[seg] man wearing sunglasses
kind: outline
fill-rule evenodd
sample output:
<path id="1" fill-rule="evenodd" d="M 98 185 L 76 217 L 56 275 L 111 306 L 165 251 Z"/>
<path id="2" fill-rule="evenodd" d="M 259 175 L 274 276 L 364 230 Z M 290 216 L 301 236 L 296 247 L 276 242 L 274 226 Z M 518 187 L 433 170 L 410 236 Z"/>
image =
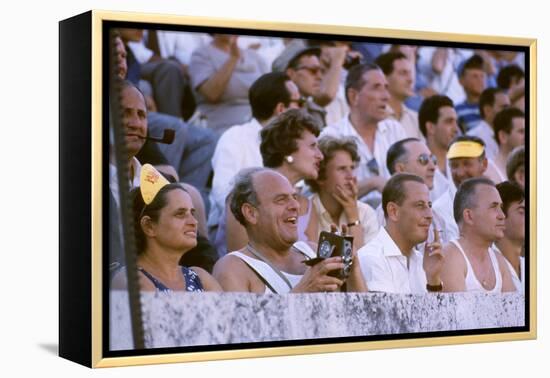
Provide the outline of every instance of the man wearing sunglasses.
<path id="1" fill-rule="evenodd" d="M 310 115 L 314 117 L 321 127 L 326 126 L 326 112 L 324 108 L 332 98 L 327 103 L 323 82 L 324 78 L 322 68 L 320 61 L 321 49 L 317 46 L 307 46 L 303 40 L 297 39 L 288 44 L 284 51 L 275 60 L 272 65 L 273 72 L 283 72 L 287 74 L 292 81 L 297 87 L 302 98 L 301 105 Z"/>
<path id="2" fill-rule="evenodd" d="M 434 180 L 435 171 L 437 167 L 437 159 L 423 142 L 416 138 L 407 138 L 393 144 L 388 150 L 386 163 L 388 169 L 392 176 L 399 173 L 407 173 L 416 175 L 422 178 L 429 190 L 430 202 L 435 201 Z M 384 225 L 385 221 L 382 207 L 380 205 L 377 209 L 378 220 L 380 224 Z"/>

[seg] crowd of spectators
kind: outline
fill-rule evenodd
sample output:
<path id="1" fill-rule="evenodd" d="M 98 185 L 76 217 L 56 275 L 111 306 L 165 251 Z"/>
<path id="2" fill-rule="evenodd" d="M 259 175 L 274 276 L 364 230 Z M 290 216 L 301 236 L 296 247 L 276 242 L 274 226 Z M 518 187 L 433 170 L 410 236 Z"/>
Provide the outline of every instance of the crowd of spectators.
<path id="1" fill-rule="evenodd" d="M 233 291 L 264 293 L 351 291 L 406 293 L 477 291 L 486 292 L 524 291 L 525 279 L 525 82 L 525 56 L 521 52 L 441 47 L 230 35 L 120 28 L 113 35 L 113 63 L 121 88 L 122 125 L 129 158 L 122 166 L 110 159 L 110 191 L 111 209 L 110 258 L 114 289 L 125 288 L 123 241 L 117 217 L 120 199 L 116 170 L 127 169 L 134 215 L 133 224 L 140 241 L 138 252 L 138 273 L 142 290 Z M 321 231 L 353 236 L 352 264 L 347 279 L 331 273 L 345 268 L 341 256 L 317 261 L 317 244 Z M 174 129 L 174 142 L 165 145 L 146 138 L 161 135 L 166 129 Z M 153 176 L 157 186 L 150 200 L 145 197 Z"/>

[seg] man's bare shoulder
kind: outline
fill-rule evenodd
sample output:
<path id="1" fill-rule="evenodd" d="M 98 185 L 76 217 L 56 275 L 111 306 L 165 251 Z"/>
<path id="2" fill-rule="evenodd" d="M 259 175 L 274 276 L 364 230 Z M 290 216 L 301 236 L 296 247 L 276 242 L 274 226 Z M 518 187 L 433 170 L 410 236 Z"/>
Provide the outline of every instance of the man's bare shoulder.
<path id="1" fill-rule="evenodd" d="M 252 292 L 262 292 L 266 288 L 256 275 L 244 261 L 234 253 L 230 253 L 220 259 L 215 265 L 213 271 L 213 276 L 220 284 L 225 291 Z"/>
<path id="2" fill-rule="evenodd" d="M 465 258 L 462 253 L 454 243 L 448 242 L 450 243 L 445 244 L 442 251 L 444 258 L 444 268 L 453 270 L 453 271 L 457 272 L 461 271 L 465 278 L 467 271 L 467 267 Z"/>
<path id="3" fill-rule="evenodd" d="M 219 271 L 221 270 L 225 271 L 228 269 L 234 269 L 243 270 L 248 267 L 245 262 L 239 257 L 234 253 L 228 253 L 217 261 L 213 268 L 213 272 Z"/>
<path id="4" fill-rule="evenodd" d="M 446 260 L 454 260 L 452 261 L 460 260 L 464 261 L 462 254 L 454 243 L 450 243 L 445 244 L 443 248 L 443 253 L 444 255 Z"/>

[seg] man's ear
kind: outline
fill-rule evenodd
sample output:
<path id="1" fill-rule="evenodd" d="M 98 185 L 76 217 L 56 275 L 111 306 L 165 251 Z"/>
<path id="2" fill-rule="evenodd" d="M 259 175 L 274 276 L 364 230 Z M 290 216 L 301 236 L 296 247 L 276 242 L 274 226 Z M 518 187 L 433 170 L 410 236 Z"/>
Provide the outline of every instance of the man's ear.
<path id="1" fill-rule="evenodd" d="M 284 112 L 287 108 L 284 104 L 285 103 L 279 102 L 276 106 L 273 113 L 273 116 L 276 116 Z"/>
<path id="2" fill-rule="evenodd" d="M 499 145 L 504 145 L 507 143 L 508 135 L 510 135 L 503 130 L 499 130 L 496 136 L 495 136 L 499 142 Z"/>
<path id="3" fill-rule="evenodd" d="M 433 122 L 429 121 L 427 121 L 426 124 L 426 135 L 433 135 L 435 132 L 435 124 Z"/>
<path id="4" fill-rule="evenodd" d="M 399 206 L 396 204 L 398 203 L 392 202 L 391 201 L 387 203 L 386 207 L 388 219 L 393 220 L 391 221 L 397 222 L 399 217 Z"/>
<path id="5" fill-rule="evenodd" d="M 258 223 L 258 213 L 257 208 L 248 203 L 244 203 L 241 207 L 241 211 L 247 223 L 252 224 L 254 225 Z"/>
<path id="6" fill-rule="evenodd" d="M 291 81 L 295 82 L 294 77 L 295 79 L 296 73 L 296 71 L 292 68 L 287 68 L 285 72 L 288 77 L 289 77 Z"/>
<path id="7" fill-rule="evenodd" d="M 482 118 L 486 118 L 487 116 L 488 115 L 492 113 L 492 107 L 489 105 L 484 105 L 483 108 L 483 114 Z"/>
<path id="8" fill-rule="evenodd" d="M 482 170 L 483 168 L 482 174 L 486 172 L 488 167 L 488 161 L 487 157 L 484 157 L 481 163 L 482 165 Z"/>
<path id="9" fill-rule="evenodd" d="M 351 88 L 348 88 L 346 93 L 349 103 L 350 106 L 356 105 L 357 100 L 358 96 L 358 92 L 356 89 L 349 87 Z"/>
<path id="10" fill-rule="evenodd" d="M 463 210 L 463 214 L 462 221 L 464 224 L 472 225 L 473 223 L 473 213 L 471 209 L 466 208 L 466 209 Z"/>
<path id="11" fill-rule="evenodd" d="M 401 173 L 405 172 L 405 165 L 401 162 L 397 162 L 399 163 L 395 163 L 395 172 L 397 173 Z"/>
<path id="12" fill-rule="evenodd" d="M 152 220 L 149 216 L 145 216 L 141 218 L 140 223 L 141 228 L 145 235 L 149 237 L 153 237 L 156 235 L 156 231 L 154 226 L 154 222 Z"/>

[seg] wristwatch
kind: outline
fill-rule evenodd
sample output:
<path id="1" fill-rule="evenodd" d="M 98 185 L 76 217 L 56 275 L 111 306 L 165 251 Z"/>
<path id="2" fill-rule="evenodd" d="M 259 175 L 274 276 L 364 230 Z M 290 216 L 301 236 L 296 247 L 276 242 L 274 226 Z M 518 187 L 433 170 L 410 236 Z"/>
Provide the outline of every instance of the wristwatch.
<path id="1" fill-rule="evenodd" d="M 356 220 L 355 222 L 349 223 L 347 225 L 348 229 L 350 227 L 356 226 L 361 224 L 360 220 Z"/>
<path id="2" fill-rule="evenodd" d="M 426 288 L 428 292 L 438 292 L 442 291 L 443 287 L 443 283 L 441 282 L 440 281 L 439 285 L 434 285 L 434 286 L 427 284 L 426 283 Z"/>

